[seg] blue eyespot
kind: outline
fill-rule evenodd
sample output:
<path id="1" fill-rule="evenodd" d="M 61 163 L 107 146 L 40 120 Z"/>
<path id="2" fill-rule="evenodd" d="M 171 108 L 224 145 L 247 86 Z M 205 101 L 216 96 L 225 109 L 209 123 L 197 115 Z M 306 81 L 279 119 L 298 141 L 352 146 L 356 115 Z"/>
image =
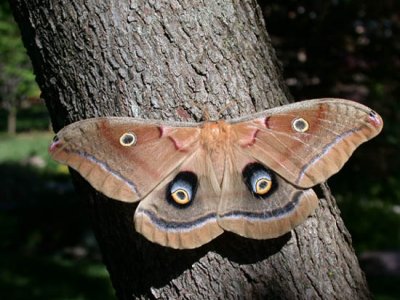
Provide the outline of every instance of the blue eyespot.
<path id="1" fill-rule="evenodd" d="M 253 193 L 260 195 L 264 195 L 270 190 L 272 186 L 272 182 L 270 174 L 265 170 L 257 170 L 250 178 L 251 184 L 253 191 Z"/>
<path id="2" fill-rule="evenodd" d="M 186 204 L 190 202 L 192 198 L 192 194 L 193 190 L 192 186 L 186 181 L 182 180 L 179 180 L 172 183 L 170 191 L 172 200 L 173 200 L 178 204 L 182 205 Z"/>
<path id="3" fill-rule="evenodd" d="M 167 198 L 174 204 L 181 206 L 185 206 L 191 203 L 196 193 L 197 189 L 197 177 L 194 173 L 190 172 L 181 172 L 172 180 L 168 187 L 167 192 Z"/>
<path id="4" fill-rule="evenodd" d="M 268 169 L 258 163 L 254 163 L 247 165 L 243 171 L 243 178 L 247 186 L 252 193 L 256 196 L 263 197 L 268 195 L 272 190 L 274 183 L 274 174 Z"/>

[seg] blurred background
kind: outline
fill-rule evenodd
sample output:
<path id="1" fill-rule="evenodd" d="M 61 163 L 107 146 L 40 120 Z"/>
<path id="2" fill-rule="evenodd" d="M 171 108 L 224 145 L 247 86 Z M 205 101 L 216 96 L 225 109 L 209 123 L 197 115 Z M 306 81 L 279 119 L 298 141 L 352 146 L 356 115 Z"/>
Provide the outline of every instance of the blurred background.
<path id="1" fill-rule="evenodd" d="M 376 299 L 400 299 L 400 101 L 400 2 L 393 0 L 372 1 L 340 0 L 320 1 L 316 0 L 298 1 L 259 0 L 273 44 L 284 69 L 285 80 L 296 100 L 326 97 L 341 97 L 355 100 L 370 106 L 382 115 L 385 125 L 383 133 L 375 139 L 361 147 L 338 175 L 329 180 L 329 184 L 339 204 L 345 224 L 351 233 L 355 249 Z M 113 291 L 85 212 L 86 207 L 75 193 L 66 167 L 58 165 L 50 160 L 47 154 L 47 147 L 53 136 L 47 112 L 34 79 L 32 69 L 6 1 L 0 0 L 0 295 L 0 299 L 26 299 L 27 294 L 32 299 L 114 299 Z"/>

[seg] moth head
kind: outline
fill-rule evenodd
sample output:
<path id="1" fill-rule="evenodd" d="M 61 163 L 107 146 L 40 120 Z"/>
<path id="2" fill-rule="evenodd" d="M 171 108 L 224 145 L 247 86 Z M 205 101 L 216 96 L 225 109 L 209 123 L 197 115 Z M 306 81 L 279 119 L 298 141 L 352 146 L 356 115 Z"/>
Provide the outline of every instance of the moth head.
<path id="1" fill-rule="evenodd" d="M 181 172 L 169 183 L 167 190 L 167 198 L 171 203 L 179 206 L 180 207 L 185 207 L 189 205 L 193 200 L 196 194 L 198 181 L 197 177 L 194 173 L 190 172 Z"/>
<path id="2" fill-rule="evenodd" d="M 304 119 L 300 117 L 296 118 L 292 121 L 292 127 L 296 132 L 303 133 L 308 131 L 309 127 L 309 123 Z"/>
<path id="3" fill-rule="evenodd" d="M 258 163 L 251 163 L 246 166 L 243 171 L 243 177 L 244 181 L 249 189 L 252 193 L 254 195 L 258 197 L 265 197 L 269 195 L 274 189 L 275 181 L 274 174 L 270 170 L 266 168 L 262 165 Z"/>
<path id="4" fill-rule="evenodd" d="M 135 134 L 131 132 L 127 132 L 123 134 L 122 134 L 119 141 L 122 146 L 128 147 L 136 144 L 137 139 Z"/>

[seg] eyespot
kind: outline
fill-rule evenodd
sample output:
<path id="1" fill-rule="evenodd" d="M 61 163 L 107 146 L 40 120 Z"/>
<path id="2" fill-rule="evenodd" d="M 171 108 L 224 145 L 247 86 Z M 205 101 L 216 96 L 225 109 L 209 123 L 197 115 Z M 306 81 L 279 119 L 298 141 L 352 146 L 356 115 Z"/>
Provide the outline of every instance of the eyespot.
<path id="1" fill-rule="evenodd" d="M 125 133 L 121 136 L 119 141 L 122 146 L 131 146 L 135 144 L 136 144 L 137 139 L 135 134 L 130 132 L 126 132 L 128 133 Z"/>
<path id="2" fill-rule="evenodd" d="M 261 177 L 263 178 L 258 179 L 255 185 L 255 193 L 259 195 L 264 195 L 270 190 L 272 186 L 272 182 L 270 178 L 265 177 Z"/>
<path id="3" fill-rule="evenodd" d="M 58 142 L 59 140 L 59 138 L 56 134 L 53 138 L 53 142 Z"/>
<path id="4" fill-rule="evenodd" d="M 172 204 L 176 204 L 180 207 L 185 207 L 190 204 L 193 200 L 195 196 L 197 189 L 197 177 L 194 173 L 190 172 L 181 172 L 172 180 L 167 189 L 167 198 Z"/>
<path id="5" fill-rule="evenodd" d="M 177 204 L 184 205 L 190 202 L 190 200 L 191 200 L 187 190 L 180 188 L 170 194 L 172 198 Z"/>
<path id="6" fill-rule="evenodd" d="M 309 128 L 309 124 L 305 119 L 301 118 L 295 118 L 292 122 L 292 128 L 296 131 L 302 133 L 307 132 Z"/>
<path id="7" fill-rule="evenodd" d="M 275 181 L 274 178 L 274 174 L 268 169 L 258 163 L 254 163 L 247 165 L 243 171 L 243 178 L 247 186 L 252 193 L 256 196 L 260 197 L 264 197 L 270 194 L 273 190 Z"/>

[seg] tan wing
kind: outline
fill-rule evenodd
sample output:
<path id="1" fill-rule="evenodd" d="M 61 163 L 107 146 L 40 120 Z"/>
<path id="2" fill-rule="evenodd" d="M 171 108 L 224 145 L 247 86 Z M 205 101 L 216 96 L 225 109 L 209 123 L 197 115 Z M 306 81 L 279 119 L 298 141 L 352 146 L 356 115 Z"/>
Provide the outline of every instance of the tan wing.
<path id="1" fill-rule="evenodd" d="M 142 234 L 148 239 L 161 245 L 179 249 L 188 248 L 196 248 L 210 241 L 223 232 L 217 221 L 217 211 L 221 195 L 220 187 L 211 164 L 210 158 L 203 148 L 199 148 L 193 155 L 182 164 L 180 168 L 171 173 L 159 186 L 142 200 L 136 210 L 134 218 L 136 230 Z M 174 184 L 178 184 L 177 188 L 181 187 L 184 190 L 190 190 L 187 203 L 181 203 L 174 200 L 171 196 Z"/>
<path id="2" fill-rule="evenodd" d="M 288 181 L 302 188 L 308 188 L 322 182 L 340 170 L 343 165 L 359 145 L 377 135 L 382 130 L 383 122 L 379 115 L 367 107 L 351 101 L 338 99 L 317 99 L 287 105 L 266 111 L 257 115 L 257 118 L 242 122 L 233 122 L 232 129 L 237 135 L 238 144 L 248 155 L 274 171 Z"/>
<path id="3" fill-rule="evenodd" d="M 329 99 L 306 101 L 269 110 L 251 119 L 231 122 L 231 130 L 236 137 L 234 145 L 227 148 L 226 159 L 221 191 L 210 154 L 200 143 L 201 128 L 195 125 L 187 126 L 150 121 L 139 121 L 128 118 L 97 118 L 74 123 L 61 130 L 49 150 L 53 158 L 74 168 L 98 190 L 111 198 L 132 202 L 142 200 L 136 211 L 134 220 L 137 231 L 156 243 L 175 248 L 194 248 L 206 243 L 222 233 L 222 228 L 247 237 L 258 238 L 271 238 L 285 233 L 304 220 L 317 207 L 317 197 L 311 189 L 297 189 L 293 184 L 301 188 L 307 188 L 323 181 L 340 169 L 357 146 L 378 134 L 382 127 L 382 119 L 367 107 L 345 100 Z M 273 187 L 269 192 L 261 197 L 255 195 L 246 183 L 246 178 L 257 172 L 247 171 L 248 164 L 256 164 L 267 170 Z"/>
<path id="4" fill-rule="evenodd" d="M 144 121 L 136 121 L 131 118 L 108 117 L 89 119 L 74 123 L 64 128 L 58 133 L 54 142 L 50 147 L 49 152 L 54 160 L 68 165 L 77 171 L 97 190 L 109 197 L 122 201 L 132 202 L 140 200 L 171 173 L 176 169 L 191 155 L 198 145 L 200 128 L 194 127 L 171 127 Z"/>
<path id="5" fill-rule="evenodd" d="M 318 199 L 312 189 L 300 189 L 289 183 L 264 166 L 258 163 L 243 151 L 233 148 L 231 153 L 227 156 L 227 160 L 221 196 L 221 202 L 218 211 L 219 218 L 218 222 L 222 228 L 248 238 L 261 239 L 275 238 L 288 232 L 296 226 L 303 222 L 315 209 L 318 205 Z M 256 173 L 260 173 L 260 177 L 265 176 L 269 176 L 271 180 L 271 188 L 263 195 L 259 195 L 252 190 L 251 177 L 258 174 Z M 264 176 L 262 172 L 266 172 Z"/>

